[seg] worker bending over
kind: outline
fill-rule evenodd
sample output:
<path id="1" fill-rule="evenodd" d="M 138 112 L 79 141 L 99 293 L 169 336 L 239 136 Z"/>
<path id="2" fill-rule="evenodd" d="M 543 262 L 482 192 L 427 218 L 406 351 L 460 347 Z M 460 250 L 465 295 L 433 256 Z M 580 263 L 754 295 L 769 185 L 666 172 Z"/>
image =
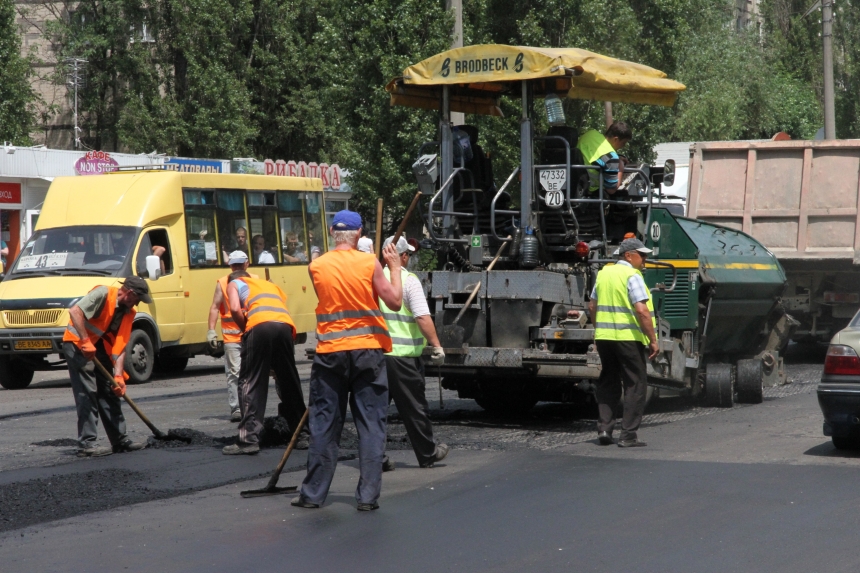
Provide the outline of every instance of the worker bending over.
<path id="1" fill-rule="evenodd" d="M 428 405 L 425 394 L 424 364 L 421 357 L 428 340 L 433 349 L 430 362 L 435 365 L 444 364 L 445 354 L 440 345 L 424 292 L 418 277 L 405 269 L 415 248 L 404 237 L 400 237 L 396 245 L 401 267 L 401 280 L 403 291 L 403 301 L 399 311 L 390 310 L 382 300 L 379 305 L 392 340 L 392 350 L 385 355 L 390 397 L 394 402 L 402 419 L 420 467 L 430 468 L 447 455 L 449 448 L 446 444 L 436 445 L 428 412 Z M 395 465 L 386 456 L 383 463 L 383 471 L 392 471 Z M 393 243 L 393 237 L 389 237 L 384 244 L 386 248 Z M 386 278 L 390 277 L 391 270 L 386 266 L 384 273 Z"/>
<path id="2" fill-rule="evenodd" d="M 238 400 L 238 385 L 241 362 L 241 338 L 242 332 L 232 317 L 227 300 L 228 274 L 217 281 L 211 307 L 209 313 L 207 339 L 212 349 L 218 349 L 218 339 L 215 329 L 217 320 L 220 316 L 223 339 L 223 346 L 228 395 L 228 404 L 230 411 L 230 422 L 239 422 L 242 418 Z M 246 271 L 249 264 L 248 254 L 238 250 L 230 253 L 228 263 L 232 272 L 241 271 Z M 254 274 L 249 277 L 256 278 Z"/>
<path id="3" fill-rule="evenodd" d="M 239 401 L 242 416 L 239 426 L 238 444 L 226 446 L 222 451 L 225 455 L 246 454 L 255 454 L 259 452 L 259 441 L 265 415 L 270 370 L 274 370 L 282 402 L 279 411 L 285 418 L 291 431 L 295 432 L 306 410 L 299 376 L 295 365 L 294 342 L 296 329 L 287 308 L 287 295 L 276 285 L 263 279 L 253 278 L 246 272 L 240 270 L 230 274 L 227 291 L 228 303 L 233 320 L 242 332 Z M 303 443 L 295 447 L 307 447 L 305 437 Z"/>
<path id="4" fill-rule="evenodd" d="M 143 449 L 147 443 L 132 441 L 127 435 L 120 399 L 125 393 L 125 373 L 123 368 L 127 342 L 130 337 L 137 304 L 142 301 L 152 303 L 147 283 L 141 277 L 128 277 L 121 288 L 104 286 L 95 287 L 69 309 L 70 321 L 64 334 L 62 349 L 68 366 L 78 419 L 78 457 L 95 457 Z M 112 447 L 96 447 L 97 429 L 99 416 Z M 108 372 L 113 371 L 115 386 L 99 372 L 90 361 L 98 359 Z"/>
<path id="5" fill-rule="evenodd" d="M 307 465 L 308 469 L 298 497 L 291 502 L 293 506 L 316 509 L 325 501 L 336 468 L 339 445 L 348 400 L 358 434 L 360 475 L 355 495 L 360 512 L 377 509 L 381 486 L 382 465 L 385 447 L 388 400 L 388 380 L 384 353 L 392 351 L 392 342 L 377 302 L 377 297 L 394 311 L 400 310 L 402 302 L 400 259 L 391 244 L 382 251 L 391 270 L 390 283 L 378 261 L 373 255 L 356 250 L 362 227 L 360 215 L 345 209 L 335 214 L 330 231 L 336 245 L 334 250 L 322 255 L 310 264 L 309 270 L 319 301 L 316 311 L 318 343 L 310 375 L 310 428 L 311 438 Z"/>

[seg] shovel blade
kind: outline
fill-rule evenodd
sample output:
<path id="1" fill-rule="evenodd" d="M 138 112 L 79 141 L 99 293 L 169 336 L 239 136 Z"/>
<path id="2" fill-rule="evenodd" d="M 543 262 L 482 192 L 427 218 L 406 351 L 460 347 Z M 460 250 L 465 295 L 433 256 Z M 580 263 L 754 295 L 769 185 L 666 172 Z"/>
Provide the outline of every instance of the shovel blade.
<path id="1" fill-rule="evenodd" d="M 282 487 L 266 488 L 255 490 L 248 490 L 240 492 L 241 497 L 246 498 L 260 497 L 267 496 L 294 493 L 298 490 L 298 486 L 289 486 L 287 487 Z"/>
<path id="2" fill-rule="evenodd" d="M 465 331 L 464 327 L 457 325 L 444 325 L 438 331 L 438 335 L 442 348 L 461 348 L 463 344 L 465 336 Z"/>

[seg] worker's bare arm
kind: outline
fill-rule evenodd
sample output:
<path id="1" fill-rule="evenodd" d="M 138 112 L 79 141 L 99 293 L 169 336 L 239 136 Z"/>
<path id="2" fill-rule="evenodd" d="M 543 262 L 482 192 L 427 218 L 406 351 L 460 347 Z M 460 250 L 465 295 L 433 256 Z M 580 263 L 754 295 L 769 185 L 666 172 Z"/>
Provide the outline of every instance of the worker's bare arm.
<path id="1" fill-rule="evenodd" d="M 425 316 L 415 317 L 415 318 L 420 330 L 425 338 L 427 339 L 429 345 L 433 347 L 440 347 L 441 345 L 436 332 L 434 322 L 430 315 L 423 315 Z"/>
<path id="2" fill-rule="evenodd" d="M 214 330 L 220 314 L 220 308 L 223 302 L 223 295 L 222 290 L 219 284 L 216 284 L 212 304 L 210 308 L 208 322 L 208 330 Z"/>
<path id="3" fill-rule="evenodd" d="M 73 305 L 69 312 L 72 323 L 79 335 L 83 340 L 87 335 L 85 324 L 86 319 L 80 307 L 76 305 Z"/>
<path id="4" fill-rule="evenodd" d="M 402 304 L 402 291 L 400 258 L 394 245 L 392 243 L 383 249 L 383 254 L 390 271 L 390 282 L 385 277 L 381 264 L 376 260 L 373 278 L 373 288 L 376 295 L 393 311 L 400 311 Z"/>
<path id="5" fill-rule="evenodd" d="M 638 302 L 633 305 L 639 325 L 650 341 L 649 346 L 649 359 L 653 359 L 657 355 L 659 348 L 656 335 L 651 317 L 651 313 L 645 302 Z"/>
<path id="6" fill-rule="evenodd" d="M 124 360 L 126 353 L 124 349 L 119 355 L 114 363 L 114 377 L 123 377 L 124 373 Z"/>
<path id="7" fill-rule="evenodd" d="M 246 318 L 241 303 L 236 285 L 232 281 L 228 286 L 227 291 L 229 308 L 233 319 L 236 323 L 240 330 L 245 331 Z"/>

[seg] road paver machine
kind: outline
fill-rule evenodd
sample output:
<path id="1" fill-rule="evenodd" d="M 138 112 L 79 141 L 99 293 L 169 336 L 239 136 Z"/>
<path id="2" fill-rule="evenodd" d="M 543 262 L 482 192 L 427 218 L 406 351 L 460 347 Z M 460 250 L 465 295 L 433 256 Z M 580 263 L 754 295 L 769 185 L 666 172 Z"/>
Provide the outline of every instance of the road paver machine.
<path id="1" fill-rule="evenodd" d="M 660 206 L 660 184 L 672 182 L 674 165 L 626 167 L 621 175 L 625 190 L 607 194 L 597 167 L 583 164 L 574 129 L 556 124 L 545 135 L 535 133 L 535 101 L 543 97 L 552 123 L 558 124 L 561 97 L 672 106 L 683 86 L 656 69 L 582 50 L 479 45 L 445 51 L 406 69 L 386 86 L 393 104 L 440 111 L 438 140 L 423 144 L 412 170 L 426 199 L 422 213 L 429 236 L 424 245 L 436 250 L 437 268 L 420 274 L 447 357 L 439 372 L 445 388 L 456 390 L 461 398 L 473 398 L 487 410 L 509 413 L 525 412 L 539 401 L 587 401 L 601 367 L 587 310 L 590 291 L 599 268 L 614 261 L 613 253 L 625 236 L 635 235 L 654 251 L 644 275 L 653 294 L 661 351 L 648 365 L 649 391 L 665 389 L 701 397 L 715 406 L 762 402 L 763 386 L 776 384 L 784 377 L 780 353 L 794 323 L 779 301 L 787 279 L 777 259 L 755 239 L 740 231 L 679 216 Z M 497 188 L 490 161 L 479 146 L 477 128 L 451 124 L 451 112 L 500 116 L 500 97 L 520 99 L 520 164 Z M 591 192 L 592 180 L 599 181 L 599 190 Z"/>

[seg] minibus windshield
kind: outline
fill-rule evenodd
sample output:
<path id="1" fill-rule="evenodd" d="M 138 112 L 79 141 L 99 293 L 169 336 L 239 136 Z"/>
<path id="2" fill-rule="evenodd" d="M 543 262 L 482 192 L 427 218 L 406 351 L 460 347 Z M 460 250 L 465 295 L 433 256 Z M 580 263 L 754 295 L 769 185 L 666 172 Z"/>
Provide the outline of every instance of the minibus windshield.
<path id="1" fill-rule="evenodd" d="M 33 276 L 64 276 L 68 275 L 115 276 L 122 270 L 130 256 L 139 229 L 133 227 L 111 226 L 75 226 L 40 230 L 36 232 L 27 242 L 6 278 L 12 279 Z"/>

